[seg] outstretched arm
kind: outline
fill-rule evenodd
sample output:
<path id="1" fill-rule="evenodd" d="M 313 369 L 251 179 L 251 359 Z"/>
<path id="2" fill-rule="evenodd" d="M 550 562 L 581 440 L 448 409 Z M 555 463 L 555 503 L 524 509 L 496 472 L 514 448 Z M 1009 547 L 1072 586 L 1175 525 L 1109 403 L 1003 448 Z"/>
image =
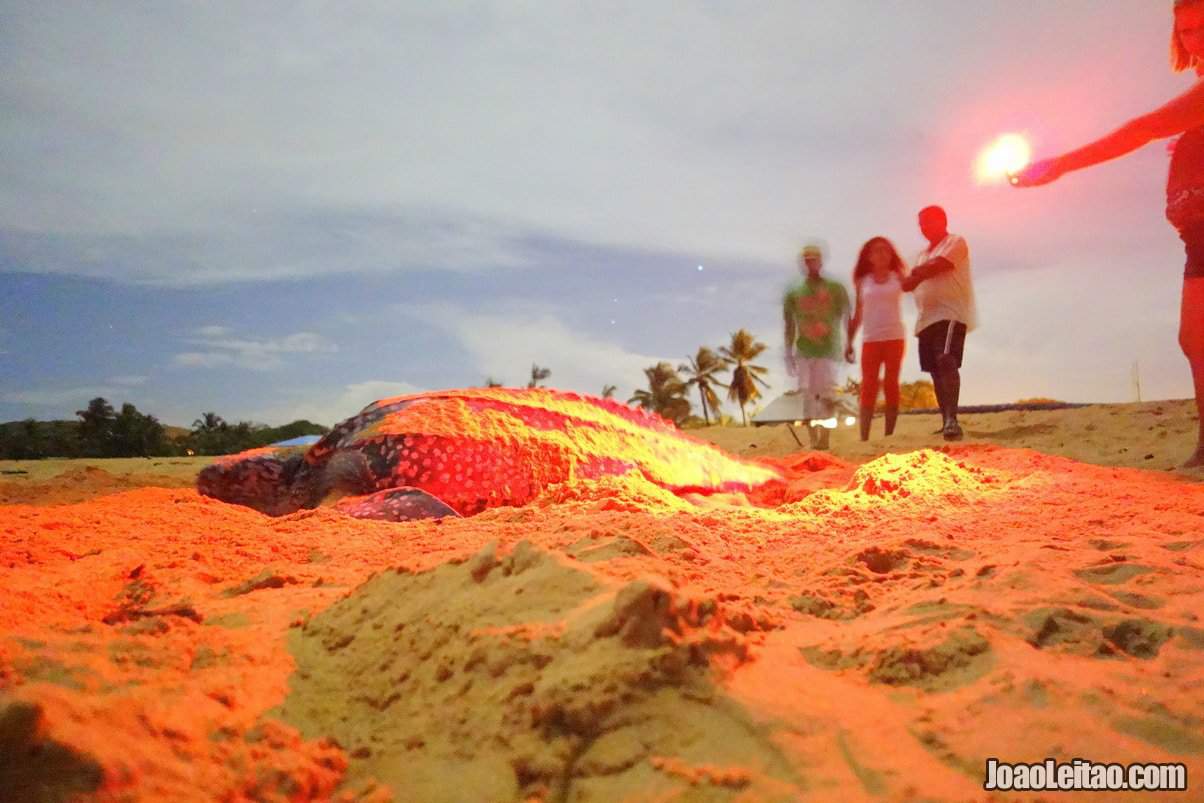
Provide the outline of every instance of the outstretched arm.
<path id="1" fill-rule="evenodd" d="M 1051 182 L 1068 172 L 1085 168 L 1123 156 L 1152 141 L 1176 135 L 1204 124 L 1204 81 L 1198 81 L 1190 89 L 1161 107 L 1145 115 L 1133 119 L 1111 133 L 1089 144 L 1060 156 L 1035 163 L 1012 178 L 1012 183 L 1017 186 L 1036 186 Z"/>

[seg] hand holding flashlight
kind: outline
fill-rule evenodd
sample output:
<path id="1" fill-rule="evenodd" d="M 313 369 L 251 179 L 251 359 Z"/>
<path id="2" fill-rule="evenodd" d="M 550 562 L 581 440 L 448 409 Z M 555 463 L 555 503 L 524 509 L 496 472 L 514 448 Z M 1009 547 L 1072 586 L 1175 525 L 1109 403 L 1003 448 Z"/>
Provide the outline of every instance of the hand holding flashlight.
<path id="1" fill-rule="evenodd" d="M 1059 178 L 1062 174 L 1056 159 L 1046 159 L 1034 163 L 1017 172 L 1009 172 L 1008 177 L 1009 183 L 1017 187 L 1033 187 L 1047 184 Z"/>

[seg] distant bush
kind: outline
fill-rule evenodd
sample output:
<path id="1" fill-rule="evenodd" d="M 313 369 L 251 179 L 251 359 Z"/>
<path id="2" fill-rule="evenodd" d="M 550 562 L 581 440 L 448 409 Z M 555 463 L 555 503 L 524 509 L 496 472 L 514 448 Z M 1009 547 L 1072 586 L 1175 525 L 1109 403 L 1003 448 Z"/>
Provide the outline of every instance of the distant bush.
<path id="1" fill-rule="evenodd" d="M 248 449 L 257 448 L 306 435 L 324 435 L 329 429 L 302 419 L 280 427 L 269 427 L 244 421 L 231 425 L 215 413 L 207 412 L 194 422 L 193 429 L 183 440 L 184 447 L 192 453 L 203 455 L 217 455 L 234 453 Z"/>
<path id="2" fill-rule="evenodd" d="M 939 407 L 932 381 L 920 380 L 920 381 L 900 383 L 900 410 L 933 409 Z"/>
<path id="3" fill-rule="evenodd" d="M 78 423 L 71 421 L 50 421 L 42 422 L 31 419 L 0 424 L 0 459 L 38 459 L 51 456 L 72 457 L 80 456 L 82 449 L 78 436 Z"/>

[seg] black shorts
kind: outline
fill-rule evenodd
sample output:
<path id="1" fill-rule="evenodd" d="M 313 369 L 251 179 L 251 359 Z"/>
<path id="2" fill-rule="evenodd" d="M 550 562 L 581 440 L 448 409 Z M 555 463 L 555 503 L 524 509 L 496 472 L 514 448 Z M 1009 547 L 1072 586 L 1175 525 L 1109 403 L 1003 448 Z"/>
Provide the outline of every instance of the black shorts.
<path id="1" fill-rule="evenodd" d="M 1181 238 L 1184 242 L 1186 253 L 1186 262 L 1184 274 L 1184 278 L 1195 278 L 1204 277 L 1204 221 L 1200 221 L 1187 226 L 1179 232 Z"/>
<path id="2" fill-rule="evenodd" d="M 938 357 L 947 352 L 955 357 L 957 366 L 961 367 L 967 328 L 965 324 L 944 320 L 930 325 L 918 333 L 918 348 L 921 370 L 931 373 L 936 368 Z M 948 331 L 952 324 L 952 334 Z"/>

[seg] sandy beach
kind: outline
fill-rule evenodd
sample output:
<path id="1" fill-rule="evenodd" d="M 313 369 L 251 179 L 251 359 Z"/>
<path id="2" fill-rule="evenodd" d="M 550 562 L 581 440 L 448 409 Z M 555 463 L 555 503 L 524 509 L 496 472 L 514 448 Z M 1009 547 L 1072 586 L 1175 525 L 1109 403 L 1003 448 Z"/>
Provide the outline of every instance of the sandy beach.
<path id="1" fill-rule="evenodd" d="M 12 800 L 164 800 L 557 801 L 1032 800 L 1032 794 L 984 792 L 984 761 L 1087 760 L 1186 764 L 1196 800 L 1204 768 L 1204 476 L 1172 468 L 1189 452 L 1196 421 L 1188 401 L 1055 411 L 967 415 L 965 443 L 947 445 L 933 434 L 935 416 L 902 416 L 896 437 L 859 443 L 852 427 L 836 432 L 831 454 L 801 451 L 786 427 L 712 428 L 693 433 L 781 469 L 789 481 L 773 496 L 678 497 L 633 477 L 555 486 L 526 507 L 493 509 L 471 518 L 398 524 L 353 520 L 322 508 L 276 519 L 197 495 L 191 481 L 208 459 L 0 462 L 0 757 L 0 786 Z M 1146 792 L 1061 795 L 1059 799 L 1142 800 Z"/>

